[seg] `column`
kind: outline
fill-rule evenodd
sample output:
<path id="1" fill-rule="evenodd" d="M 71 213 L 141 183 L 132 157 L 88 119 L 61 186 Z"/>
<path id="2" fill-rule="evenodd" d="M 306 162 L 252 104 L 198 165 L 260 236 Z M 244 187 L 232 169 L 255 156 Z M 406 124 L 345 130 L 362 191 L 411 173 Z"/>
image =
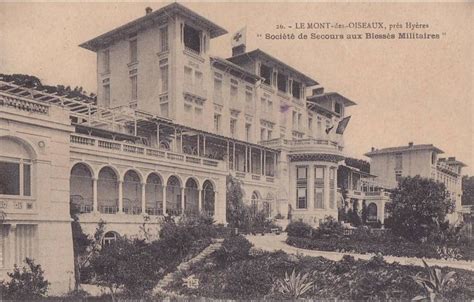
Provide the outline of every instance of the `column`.
<path id="1" fill-rule="evenodd" d="M 145 193 L 146 187 L 146 183 L 142 183 L 141 186 L 141 213 L 144 214 L 146 213 L 146 191 Z"/>
<path id="2" fill-rule="evenodd" d="M 197 137 L 197 148 L 198 156 L 201 156 L 200 140 L 200 134 L 198 134 Z"/>
<path id="3" fill-rule="evenodd" d="M 253 173 L 252 164 L 252 147 L 249 147 L 249 172 L 252 173 Z"/>
<path id="4" fill-rule="evenodd" d="M 175 126 L 174 131 L 174 152 L 177 152 L 177 147 L 178 149 L 177 144 L 177 131 Z"/>
<path id="5" fill-rule="evenodd" d="M 227 166 L 230 171 L 229 167 L 230 165 L 230 144 L 228 140 L 227 141 Z"/>
<path id="6" fill-rule="evenodd" d="M 198 212 L 201 213 L 202 209 L 202 194 L 203 190 L 202 189 L 198 189 Z"/>
<path id="7" fill-rule="evenodd" d="M 167 192 L 167 186 L 163 186 L 163 195 L 162 193 L 163 199 L 163 206 L 162 204 L 163 215 L 167 216 L 166 207 L 166 200 L 167 196 L 166 198 Z"/>
<path id="8" fill-rule="evenodd" d="M 181 215 L 185 214 L 184 213 L 185 207 L 185 190 L 183 189 L 186 189 L 182 187 L 180 188 L 181 192 Z"/>
<path id="9" fill-rule="evenodd" d="M 206 155 L 206 137 L 207 136 L 203 135 L 203 153 L 205 157 Z"/>
<path id="10" fill-rule="evenodd" d="M 118 213 L 123 213 L 123 182 L 121 179 L 118 183 L 118 187 L 119 192 L 118 197 Z"/>
<path id="11" fill-rule="evenodd" d="M 266 173 L 266 152 L 265 150 L 261 151 L 263 152 L 263 160 L 262 175 L 264 175 L 265 177 Z"/>
<path id="12" fill-rule="evenodd" d="M 156 128 L 157 134 L 156 133 L 157 142 L 157 148 L 161 147 L 160 146 L 160 125 L 161 124 L 157 123 L 157 130 Z"/>
<path id="13" fill-rule="evenodd" d="M 324 193 L 323 208 L 327 210 L 328 208 L 329 210 L 329 190 L 330 192 L 329 179 L 330 168 L 329 166 L 325 166 L 324 169 Z"/>
<path id="14" fill-rule="evenodd" d="M 96 213 L 99 211 L 98 206 L 98 187 L 98 180 L 97 178 L 93 178 L 93 212 Z"/>
<path id="15" fill-rule="evenodd" d="M 247 172 L 249 171 L 248 166 L 248 147 L 249 146 L 245 145 L 245 160 L 244 171 Z"/>
<path id="16" fill-rule="evenodd" d="M 277 175 L 277 170 L 278 172 L 277 167 L 278 169 L 277 164 L 277 153 L 273 153 L 274 164 L 273 169 L 273 176 L 276 177 Z"/>
<path id="17" fill-rule="evenodd" d="M 308 200 L 308 204 L 307 208 L 309 209 L 313 209 L 315 208 L 314 203 L 314 191 L 315 173 L 315 169 L 314 165 L 309 165 L 308 168 L 308 185 L 307 183 L 308 192 L 307 196 Z"/>
<path id="18" fill-rule="evenodd" d="M 235 156 L 236 155 L 235 148 L 235 140 L 233 143 L 233 170 L 236 171 L 237 171 L 237 167 L 234 165 L 236 165 L 236 161 Z"/>
<path id="19" fill-rule="evenodd" d="M 16 246 L 16 229 L 17 225 L 15 224 L 11 224 L 8 231 L 8 258 L 10 259 L 5 259 L 5 264 L 10 266 L 11 268 L 16 262 L 16 252 L 15 254 Z M 16 263 L 19 264 L 20 266 L 20 263 Z"/>

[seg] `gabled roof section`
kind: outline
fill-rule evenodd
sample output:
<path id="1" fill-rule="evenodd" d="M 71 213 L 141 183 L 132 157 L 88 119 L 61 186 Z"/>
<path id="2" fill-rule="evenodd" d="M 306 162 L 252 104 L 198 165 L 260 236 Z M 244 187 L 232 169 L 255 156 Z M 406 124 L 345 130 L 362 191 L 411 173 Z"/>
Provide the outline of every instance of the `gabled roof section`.
<path id="1" fill-rule="evenodd" d="M 397 153 L 411 151 L 431 150 L 439 154 L 444 153 L 445 152 L 436 147 L 432 144 L 421 144 L 417 145 L 409 145 L 396 147 L 392 147 L 380 149 L 377 149 L 366 153 L 363 155 L 370 157 L 374 155 L 378 155 L 392 153 Z"/>
<path id="2" fill-rule="evenodd" d="M 262 79 L 261 77 L 249 71 L 248 71 L 240 66 L 229 61 L 223 58 L 221 58 L 217 56 L 212 56 L 210 57 L 211 63 L 211 65 L 215 66 L 220 69 L 225 71 L 229 71 L 232 75 L 242 78 L 249 82 L 254 83 L 259 80 Z"/>
<path id="3" fill-rule="evenodd" d="M 301 78 L 306 86 L 312 86 L 320 84 L 315 80 L 299 71 L 287 64 L 278 59 L 259 49 L 255 49 L 255 50 L 234 56 L 226 59 L 238 65 L 245 62 L 254 60 L 259 58 L 260 59 L 271 61 L 282 68 L 288 70 L 292 73 L 296 74 L 297 76 Z"/>
<path id="4" fill-rule="evenodd" d="M 192 20 L 203 27 L 209 29 L 212 39 L 227 33 L 225 29 L 178 3 L 173 3 L 147 14 L 146 15 L 114 29 L 95 38 L 81 44 L 79 46 L 92 51 L 97 51 L 111 42 L 149 27 L 153 26 L 158 19 L 167 17 L 171 17 L 177 14 L 183 16 Z"/>
<path id="5" fill-rule="evenodd" d="M 343 102 L 344 106 L 347 107 L 351 106 L 356 105 L 356 103 L 336 92 L 330 92 L 326 93 L 309 96 L 307 98 L 308 101 L 318 102 L 326 100 L 336 99 L 338 101 Z"/>

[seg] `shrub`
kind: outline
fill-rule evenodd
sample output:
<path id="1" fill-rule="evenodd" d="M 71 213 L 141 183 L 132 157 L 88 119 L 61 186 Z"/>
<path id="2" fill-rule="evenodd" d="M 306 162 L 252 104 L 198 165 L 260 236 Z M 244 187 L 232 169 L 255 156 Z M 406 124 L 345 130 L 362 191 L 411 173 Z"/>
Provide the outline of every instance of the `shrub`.
<path id="1" fill-rule="evenodd" d="M 416 283 L 422 287 L 424 291 L 424 295 L 420 295 L 413 298 L 414 301 L 425 300 L 435 301 L 437 299 L 444 299 L 444 295 L 449 285 L 454 282 L 454 278 L 455 272 L 453 271 L 443 274 L 439 268 L 431 268 L 423 259 L 423 263 L 429 275 L 429 279 L 422 277 L 418 274 L 412 277 Z"/>
<path id="2" fill-rule="evenodd" d="M 43 298 L 46 294 L 50 283 L 44 278 L 44 272 L 41 268 L 41 265 L 36 265 L 33 259 L 27 258 L 25 260 L 26 265 L 20 270 L 16 264 L 12 273 L 6 273 L 12 279 L 8 282 L 2 281 L 0 283 L 0 300 L 6 299 L 7 300 L 17 300 L 24 301 Z"/>
<path id="3" fill-rule="evenodd" d="M 313 237 L 329 238 L 330 237 L 341 238 L 344 234 L 344 230 L 341 223 L 339 222 L 331 216 L 327 216 L 324 221 L 319 226 L 316 230 L 316 231 Z"/>
<path id="4" fill-rule="evenodd" d="M 226 273 L 223 281 L 225 285 L 224 292 L 227 297 L 234 299 L 253 299 L 265 296 L 270 292 L 273 282 L 271 273 L 269 271 L 268 267 L 264 261 L 260 261 L 258 257 L 257 260 L 252 259 L 236 262 L 229 266 L 225 269 Z"/>
<path id="5" fill-rule="evenodd" d="M 232 262 L 247 259 L 249 255 L 249 252 L 253 245 L 242 235 L 238 235 L 225 239 L 223 243 L 221 248 L 215 252 L 216 258 L 221 264 L 225 264 L 229 262 Z"/>
<path id="6" fill-rule="evenodd" d="M 310 291 L 313 287 L 313 282 L 308 278 L 310 274 L 306 273 L 305 274 L 299 273 L 295 274 L 295 270 L 294 269 L 289 277 L 286 271 L 285 273 L 285 277 L 281 279 L 277 280 L 272 289 L 273 292 L 276 292 L 281 294 L 283 298 L 290 299 L 297 299 L 303 296 L 306 292 Z"/>
<path id="7" fill-rule="evenodd" d="M 300 237 L 301 238 L 311 238 L 313 234 L 314 230 L 314 228 L 308 224 L 301 221 L 291 221 L 287 226 L 285 231 L 287 232 L 288 236 Z"/>

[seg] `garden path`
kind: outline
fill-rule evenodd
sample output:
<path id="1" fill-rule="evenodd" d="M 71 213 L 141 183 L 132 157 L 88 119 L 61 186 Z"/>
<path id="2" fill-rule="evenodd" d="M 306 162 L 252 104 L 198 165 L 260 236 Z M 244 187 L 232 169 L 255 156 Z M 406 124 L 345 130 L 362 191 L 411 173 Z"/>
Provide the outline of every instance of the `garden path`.
<path id="1" fill-rule="evenodd" d="M 337 261 L 341 260 L 344 255 L 350 255 L 357 259 L 369 260 L 375 254 L 367 254 L 345 253 L 325 251 L 303 249 L 291 246 L 285 243 L 287 236 L 285 232 L 279 235 L 267 234 L 265 236 L 257 235 L 250 235 L 245 237 L 257 248 L 268 251 L 273 251 L 282 250 L 287 253 L 296 254 L 302 254 L 306 256 L 318 257 L 319 256 L 332 260 Z M 437 259 L 424 259 L 430 266 L 435 265 L 441 267 L 447 267 L 463 269 L 474 271 L 474 262 L 470 261 L 449 261 Z M 397 262 L 403 265 L 410 265 L 423 266 L 421 258 L 386 256 L 384 254 L 384 258 L 388 263 Z"/>

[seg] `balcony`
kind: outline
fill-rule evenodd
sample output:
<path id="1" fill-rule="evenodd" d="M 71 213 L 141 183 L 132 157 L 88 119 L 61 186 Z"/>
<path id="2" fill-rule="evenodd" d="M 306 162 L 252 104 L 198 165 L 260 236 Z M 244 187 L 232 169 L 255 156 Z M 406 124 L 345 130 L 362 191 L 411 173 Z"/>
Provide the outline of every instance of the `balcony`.
<path id="1" fill-rule="evenodd" d="M 323 139 L 312 139 L 314 138 L 292 140 L 281 138 L 274 139 L 260 142 L 263 146 L 274 148 L 288 148 L 292 152 L 296 153 L 300 152 L 304 153 L 313 152 L 319 152 L 340 153 L 344 148 L 336 141 L 327 140 Z"/>
<path id="2" fill-rule="evenodd" d="M 196 156 L 173 152 L 166 150 L 148 147 L 141 145 L 136 145 L 123 142 L 77 134 L 72 134 L 70 137 L 70 141 L 72 145 L 80 148 L 84 148 L 92 151 L 96 151 L 101 153 L 106 152 L 114 153 L 114 154 L 127 156 L 134 155 L 140 158 L 144 158 L 152 160 L 161 159 L 166 161 L 186 163 L 191 165 L 212 168 L 221 170 L 225 170 L 225 162 Z"/>
<path id="3" fill-rule="evenodd" d="M 275 183 L 275 177 L 273 176 L 265 176 L 263 175 L 250 173 L 238 171 L 232 171 L 233 176 L 242 180 L 258 182 L 271 184 Z"/>
<path id="4" fill-rule="evenodd" d="M 200 86 L 199 85 L 195 85 L 185 84 L 183 88 L 183 92 L 185 99 L 194 100 L 192 101 L 197 100 L 202 102 L 206 100 L 207 100 L 207 91 Z"/>
<path id="5" fill-rule="evenodd" d="M 0 199 L 0 216 L 3 211 L 6 215 L 11 214 L 33 214 L 37 213 L 36 203 L 34 198 L 29 197 L 15 196 L 2 196 Z"/>

